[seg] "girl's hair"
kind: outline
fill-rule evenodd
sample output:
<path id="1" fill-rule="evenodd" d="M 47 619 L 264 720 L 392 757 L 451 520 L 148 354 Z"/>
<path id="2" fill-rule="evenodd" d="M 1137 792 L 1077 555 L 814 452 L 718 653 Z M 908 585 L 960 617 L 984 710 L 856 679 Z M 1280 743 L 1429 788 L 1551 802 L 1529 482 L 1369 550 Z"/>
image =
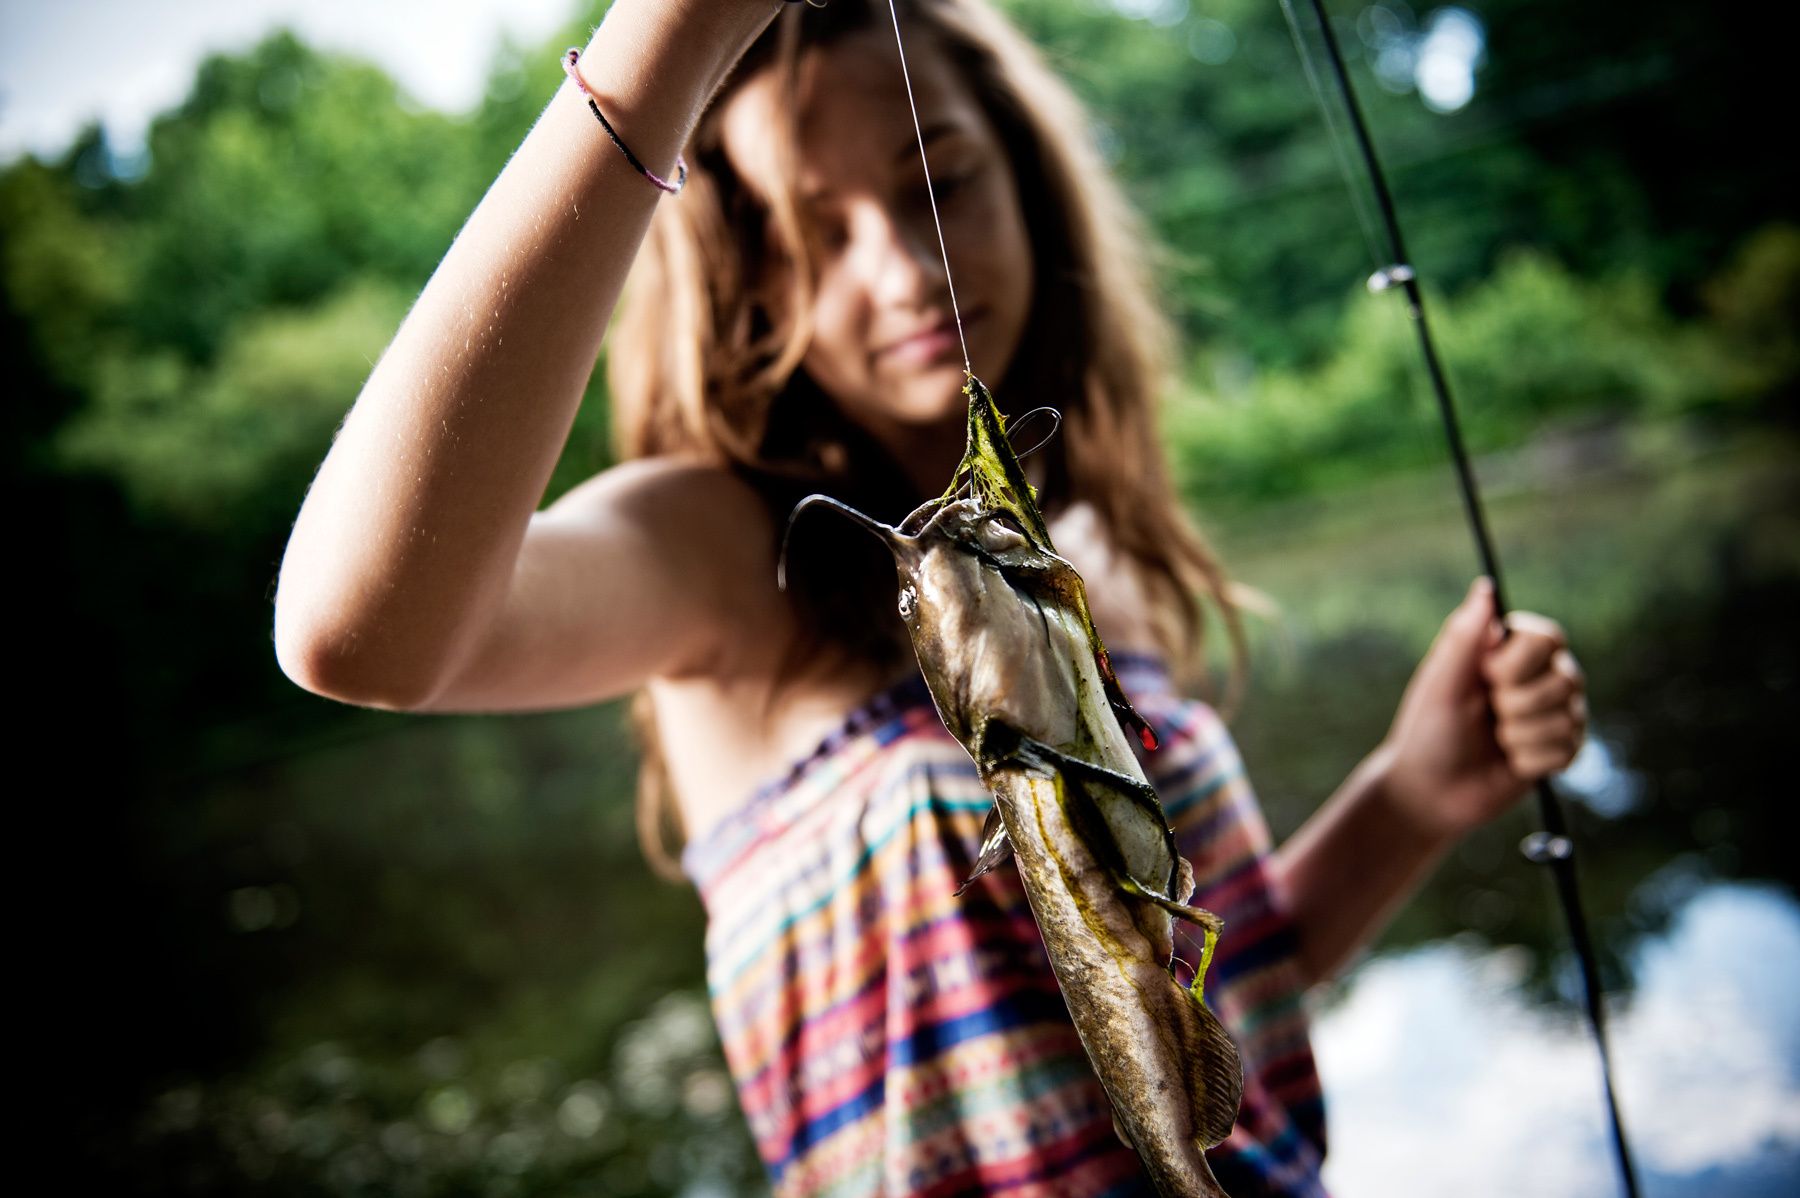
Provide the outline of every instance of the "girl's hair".
<path id="1" fill-rule="evenodd" d="M 993 394 L 1008 413 L 1047 403 L 1062 411 L 1061 433 L 1041 449 L 1040 502 L 1048 516 L 1084 500 L 1150 585 L 1159 642 L 1184 676 L 1198 669 L 1207 602 L 1217 609 L 1231 641 L 1234 687 L 1245 660 L 1238 593 L 1178 504 L 1155 428 L 1154 407 L 1168 381 L 1174 338 L 1152 282 L 1145 230 L 1102 164 L 1084 108 L 1025 38 L 982 0 L 897 0 L 909 51 L 931 41 L 969 88 L 1011 161 L 1034 255 L 1035 289 L 1021 346 Z M 754 45 L 701 121 L 688 147 L 689 181 L 680 199 L 659 205 L 619 310 L 608 362 L 616 447 L 621 458 L 678 454 L 713 461 L 738 473 L 762 496 L 780 530 L 797 499 L 816 490 L 830 494 L 893 523 L 924 499 L 880 446 L 847 419 L 799 366 L 807 346 L 814 247 L 794 195 L 795 130 L 778 131 L 784 169 L 752 189 L 736 176 L 722 149 L 719 114 L 735 87 L 770 69 L 791 121 L 802 53 L 889 20 L 884 0 L 833 0 L 826 9 L 792 5 Z M 885 548 L 842 521 L 816 521 L 797 532 L 789 552 L 789 591 L 806 638 L 791 648 L 777 687 L 795 680 L 810 662 L 849 659 L 897 668 L 910 650 L 895 610 L 893 565 Z M 638 787 L 638 825 L 647 858 L 659 872 L 679 878 L 669 842 L 681 827 L 670 798 L 647 691 L 633 704 L 644 760 Z"/>

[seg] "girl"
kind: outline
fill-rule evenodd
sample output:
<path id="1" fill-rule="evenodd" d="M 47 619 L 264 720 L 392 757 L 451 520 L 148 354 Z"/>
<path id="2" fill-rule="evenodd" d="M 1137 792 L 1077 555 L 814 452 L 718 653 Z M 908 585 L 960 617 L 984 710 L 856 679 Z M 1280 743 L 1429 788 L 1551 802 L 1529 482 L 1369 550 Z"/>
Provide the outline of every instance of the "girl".
<path id="1" fill-rule="evenodd" d="M 1141 233 L 1085 138 L 1084 114 L 1018 35 L 979 0 L 906 0 L 899 15 L 931 174 L 925 176 L 885 2 L 834 0 L 821 11 L 771 0 L 617 0 L 560 90 L 464 228 L 364 387 L 300 511 L 278 584 L 275 643 L 283 669 L 304 688 L 347 702 L 412 711 L 488 711 L 581 705 L 640 690 L 647 759 L 639 813 L 654 858 L 672 830 L 686 837 L 681 864 L 707 901 L 709 982 L 725 1048 L 753 1134 L 780 1193 L 1130 1193 L 1146 1185 L 1072 1032 L 1015 876 L 1003 869 L 953 897 L 975 856 L 987 800 L 967 756 L 942 728 L 909 659 L 885 550 L 828 520 L 801 526 L 785 595 L 774 587 L 776 546 L 793 500 L 823 490 L 890 521 L 945 486 L 962 449 L 964 358 L 954 315 L 960 310 L 970 363 L 1013 413 L 1047 402 L 1063 412 L 1062 433 L 1029 460 L 1057 545 L 1086 577 L 1093 611 L 1126 688 L 1163 743 L 1144 760 L 1200 883 L 1194 898 L 1227 921 L 1207 993 L 1244 1051 L 1247 1093 L 1235 1132 L 1210 1156 L 1231 1194 L 1318 1194 L 1325 1131 L 1299 997 L 1363 945 L 1451 844 L 1573 756 L 1584 730 L 1581 678 L 1553 623 L 1521 615 L 1503 644 L 1483 581 L 1451 616 L 1409 686 L 1390 733 L 1291 842 L 1274 852 L 1228 736 L 1210 707 L 1179 696 L 1170 671 L 1195 659 L 1207 606 L 1237 641 L 1232 587 L 1176 505 L 1152 426 L 1170 341 L 1147 284 Z M 632 264 L 608 367 L 624 464 L 537 508 Z M 935 197 L 956 291 L 953 305 L 931 208 Z"/>

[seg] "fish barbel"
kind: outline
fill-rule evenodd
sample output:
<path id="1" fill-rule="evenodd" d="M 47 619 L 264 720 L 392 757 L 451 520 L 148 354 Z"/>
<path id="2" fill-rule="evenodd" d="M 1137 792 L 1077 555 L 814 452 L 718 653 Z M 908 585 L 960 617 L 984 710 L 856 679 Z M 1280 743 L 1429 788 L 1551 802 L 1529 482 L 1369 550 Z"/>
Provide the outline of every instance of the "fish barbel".
<path id="1" fill-rule="evenodd" d="M 879 536 L 893 552 L 900 581 L 899 607 L 939 714 L 973 759 L 996 801 L 970 881 L 1014 859 L 1075 1029 L 1111 1102 L 1120 1136 L 1135 1149 L 1160 1194 L 1176 1198 L 1226 1198 L 1203 1153 L 1228 1137 L 1240 1104 L 1244 1077 L 1237 1049 L 1200 992 L 1221 922 L 1210 912 L 1187 905 L 1195 880 L 1125 735 L 1128 726 L 1151 748 L 1155 737 L 1122 692 L 1093 625 L 1080 575 L 1054 550 L 1035 497 L 1004 434 L 1004 421 L 986 387 L 970 375 L 968 448 L 948 490 L 892 528 L 824 495 L 810 496 L 795 507 L 831 506 Z M 1173 975 L 1175 917 L 1202 927 L 1206 946 L 1191 989 Z"/>

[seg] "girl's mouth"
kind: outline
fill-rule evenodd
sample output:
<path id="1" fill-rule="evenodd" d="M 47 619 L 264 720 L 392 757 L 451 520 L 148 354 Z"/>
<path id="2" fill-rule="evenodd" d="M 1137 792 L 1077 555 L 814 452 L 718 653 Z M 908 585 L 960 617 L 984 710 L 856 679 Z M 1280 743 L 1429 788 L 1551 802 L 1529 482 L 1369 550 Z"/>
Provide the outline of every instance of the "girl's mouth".
<path id="1" fill-rule="evenodd" d="M 947 354 L 960 355 L 961 342 L 954 317 L 947 317 L 929 328 L 883 347 L 878 353 L 880 357 L 901 365 L 923 365 L 935 362 Z M 975 311 L 963 316 L 963 327 L 965 335 L 982 313 Z"/>

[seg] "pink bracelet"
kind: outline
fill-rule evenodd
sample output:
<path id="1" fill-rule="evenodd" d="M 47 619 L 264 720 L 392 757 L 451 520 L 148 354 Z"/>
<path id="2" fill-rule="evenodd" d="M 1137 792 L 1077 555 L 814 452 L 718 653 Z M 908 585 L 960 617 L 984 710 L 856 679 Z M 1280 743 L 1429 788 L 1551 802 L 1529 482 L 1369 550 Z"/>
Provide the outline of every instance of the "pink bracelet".
<path id="1" fill-rule="evenodd" d="M 627 146 L 618 133 L 601 112 L 596 100 L 576 67 L 581 53 L 578 48 L 570 47 L 563 57 L 563 67 L 587 101 L 589 108 L 614 143 L 623 154 L 633 168 L 659 189 L 672 195 L 680 192 L 687 181 L 687 165 L 678 153 L 676 163 L 677 176 L 672 184 L 648 169 Z"/>

